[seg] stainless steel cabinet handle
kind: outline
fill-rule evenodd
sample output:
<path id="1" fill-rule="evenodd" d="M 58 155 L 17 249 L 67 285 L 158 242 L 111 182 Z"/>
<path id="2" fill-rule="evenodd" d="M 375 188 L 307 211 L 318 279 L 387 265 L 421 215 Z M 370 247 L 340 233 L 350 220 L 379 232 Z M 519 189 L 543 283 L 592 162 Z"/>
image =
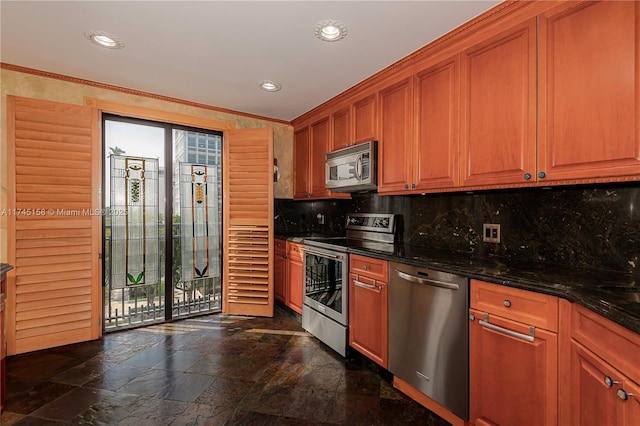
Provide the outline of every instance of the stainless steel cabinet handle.
<path id="1" fill-rule="evenodd" d="M 535 328 L 536 327 L 530 326 L 530 334 L 528 335 L 509 330 L 499 326 L 492 324 L 488 322 L 488 313 L 484 313 L 484 319 L 479 321 L 480 325 L 487 328 L 500 333 L 523 340 L 530 342 L 534 342 L 535 338 L 534 336 Z"/>
<path id="2" fill-rule="evenodd" d="M 508 308 L 511 307 L 512 304 L 510 300 L 506 299 L 505 301 L 504 299 L 503 305 Z"/>
<path id="3" fill-rule="evenodd" d="M 451 283 L 444 282 L 436 280 L 428 279 L 419 277 L 399 271 L 400 270 L 395 270 L 395 273 L 401 278 L 408 281 L 417 283 L 439 287 L 454 290 L 459 290 L 459 285 Z"/>
<path id="4" fill-rule="evenodd" d="M 354 284 L 359 287 L 371 289 L 376 289 L 377 287 L 374 280 L 374 284 L 372 285 L 367 284 L 354 279 Z"/>

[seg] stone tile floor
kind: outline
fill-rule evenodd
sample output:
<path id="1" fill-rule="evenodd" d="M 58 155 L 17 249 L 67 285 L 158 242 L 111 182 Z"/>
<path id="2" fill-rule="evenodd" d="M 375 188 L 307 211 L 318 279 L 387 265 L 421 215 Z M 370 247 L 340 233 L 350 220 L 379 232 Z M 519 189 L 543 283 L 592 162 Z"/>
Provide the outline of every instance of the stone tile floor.
<path id="1" fill-rule="evenodd" d="M 378 370 L 355 352 L 344 359 L 302 329 L 299 319 L 278 307 L 274 318 L 258 318 L 222 315 L 211 315 L 109 334 L 98 340 L 9 357 L 7 361 L 7 398 L 1 424 L 5 426 L 40 426 L 77 424 L 94 425 L 318 425 L 448 425 L 445 421 L 394 389 L 388 371 Z"/>

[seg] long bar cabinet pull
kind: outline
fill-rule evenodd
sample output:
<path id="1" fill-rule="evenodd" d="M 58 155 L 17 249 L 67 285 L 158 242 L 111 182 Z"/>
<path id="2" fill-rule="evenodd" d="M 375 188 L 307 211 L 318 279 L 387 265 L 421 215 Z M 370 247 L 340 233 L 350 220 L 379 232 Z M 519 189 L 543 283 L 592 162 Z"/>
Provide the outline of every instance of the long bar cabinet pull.
<path id="1" fill-rule="evenodd" d="M 497 332 L 513 337 L 530 342 L 534 342 L 535 338 L 534 334 L 535 332 L 535 327 L 530 326 L 530 334 L 528 335 L 517 332 L 489 323 L 488 313 L 484 313 L 484 319 L 479 321 L 479 323 L 482 326 Z"/>
<path id="2" fill-rule="evenodd" d="M 371 289 L 376 289 L 377 287 L 377 285 L 375 283 L 375 279 L 373 285 L 370 285 L 357 280 L 358 279 L 354 279 L 354 284 L 359 287 Z"/>

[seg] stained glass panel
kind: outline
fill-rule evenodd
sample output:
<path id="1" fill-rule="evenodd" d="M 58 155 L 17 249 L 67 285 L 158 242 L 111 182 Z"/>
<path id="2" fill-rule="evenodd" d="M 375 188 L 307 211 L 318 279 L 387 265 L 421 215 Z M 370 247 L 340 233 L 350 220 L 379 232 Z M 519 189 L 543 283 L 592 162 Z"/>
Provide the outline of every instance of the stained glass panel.
<path id="1" fill-rule="evenodd" d="M 159 209 L 158 191 L 159 177 L 158 159 L 111 155 L 110 207 L 112 256 L 111 284 L 113 288 L 123 288 L 127 287 L 158 284 L 160 275 L 159 248 L 159 231 L 158 227 Z"/>
<path id="2" fill-rule="evenodd" d="M 220 246 L 218 200 L 218 182 L 216 166 L 211 167 L 204 165 L 185 163 L 180 163 L 180 206 L 181 228 L 181 282 L 192 281 L 220 276 Z"/>

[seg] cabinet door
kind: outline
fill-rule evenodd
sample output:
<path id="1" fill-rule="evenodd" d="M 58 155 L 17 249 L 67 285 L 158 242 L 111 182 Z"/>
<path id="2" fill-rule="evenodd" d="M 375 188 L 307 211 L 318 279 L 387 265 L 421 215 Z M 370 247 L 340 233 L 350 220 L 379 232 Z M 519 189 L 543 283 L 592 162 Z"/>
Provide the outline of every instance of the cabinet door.
<path id="1" fill-rule="evenodd" d="M 616 392 L 622 379 L 620 374 L 594 354 L 575 341 L 571 341 L 571 355 L 570 388 L 572 392 L 570 397 L 571 403 L 571 424 L 585 426 L 622 425 L 624 403 L 618 399 Z M 612 386 L 606 384 L 607 377 L 614 382 Z"/>
<path id="2" fill-rule="evenodd" d="M 349 300 L 349 342 L 351 346 L 384 368 L 388 368 L 388 294 L 387 283 L 356 274 L 350 274 Z"/>
<path id="3" fill-rule="evenodd" d="M 283 303 L 286 303 L 287 262 L 286 247 L 286 241 L 284 240 L 276 239 L 274 245 L 274 295 L 277 300 Z"/>
<path id="4" fill-rule="evenodd" d="M 310 192 L 312 198 L 327 197 L 331 194 L 325 187 L 325 156 L 328 151 L 330 131 L 330 124 L 329 117 L 325 118 L 310 125 L 311 139 L 311 160 L 310 158 L 311 188 Z"/>
<path id="5" fill-rule="evenodd" d="M 539 170 L 547 174 L 545 179 L 597 178 L 601 177 L 640 174 L 640 73 L 638 57 L 640 38 L 640 3 L 634 1 L 590 2 L 570 3 L 546 12 L 540 21 L 540 127 Z"/>
<path id="6" fill-rule="evenodd" d="M 458 160 L 459 150 L 458 135 L 459 123 L 458 119 L 459 103 L 459 65 L 458 56 L 450 60 L 427 68 L 416 76 L 416 132 L 413 157 L 415 159 L 412 182 L 416 182 L 416 189 L 444 188 L 457 186 L 459 181 L 458 170 Z"/>
<path id="7" fill-rule="evenodd" d="M 302 312 L 303 296 L 303 283 L 304 279 L 303 260 L 301 249 L 301 245 L 290 243 L 287 255 L 288 259 L 287 266 L 288 277 L 287 300 L 286 305 L 301 315 Z"/>
<path id="8" fill-rule="evenodd" d="M 624 385 L 624 389 L 629 396 L 629 399 L 623 402 L 624 408 L 624 426 L 631 426 L 640 424 L 640 386 L 630 380 L 625 380 Z"/>
<path id="9" fill-rule="evenodd" d="M 480 424 L 482 420 L 487 424 L 510 425 L 553 425 L 557 423 L 557 374 L 558 334 L 535 328 L 533 343 L 495 330 L 479 324 L 483 317 L 483 311 L 469 310 L 475 319 L 470 322 L 469 334 L 470 408 L 470 422 Z M 530 330 L 528 325 L 489 315 L 490 324 L 525 335 L 529 335 Z"/>
<path id="10" fill-rule="evenodd" d="M 332 135 L 332 147 L 328 147 L 330 151 L 341 149 L 347 147 L 348 144 L 352 142 L 352 138 L 350 133 L 350 107 L 345 107 L 333 113 L 331 117 Z"/>
<path id="11" fill-rule="evenodd" d="M 377 140 L 377 114 L 376 95 L 375 93 L 353 103 L 353 141 L 356 143 L 364 142 L 372 140 Z"/>
<path id="12" fill-rule="evenodd" d="M 410 187 L 411 165 L 410 159 L 412 136 L 411 132 L 412 118 L 412 78 L 407 78 L 379 92 L 379 115 L 380 127 L 379 132 L 380 138 L 378 146 L 378 192 L 404 191 Z"/>
<path id="13" fill-rule="evenodd" d="M 305 127 L 295 132 L 294 137 L 294 198 L 298 199 L 310 197 L 310 182 L 309 178 L 310 154 L 310 147 L 309 128 Z"/>
<path id="14" fill-rule="evenodd" d="M 533 182 L 536 171 L 536 19 L 531 20 L 465 50 L 462 55 L 462 77 L 461 156 L 462 186 L 492 185 L 527 182 L 527 175 Z"/>

